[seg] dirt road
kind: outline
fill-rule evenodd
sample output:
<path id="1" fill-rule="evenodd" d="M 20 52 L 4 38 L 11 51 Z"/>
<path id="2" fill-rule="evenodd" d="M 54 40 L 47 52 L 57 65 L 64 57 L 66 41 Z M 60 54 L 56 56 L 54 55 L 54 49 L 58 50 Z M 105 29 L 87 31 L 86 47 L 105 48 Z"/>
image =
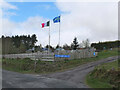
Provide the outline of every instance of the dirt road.
<path id="1" fill-rule="evenodd" d="M 88 87 L 85 83 L 85 77 L 88 73 L 94 69 L 94 67 L 100 64 L 110 62 L 118 59 L 118 56 L 114 56 L 116 57 L 111 57 L 101 60 L 94 62 L 93 62 L 79 66 L 75 68 L 62 72 L 59 72 L 50 74 L 46 74 L 42 75 L 43 74 L 38 75 L 24 74 L 22 74 L 14 72 L 3 70 L 3 75 L 2 73 L 3 81 L 3 87 L 6 88 L 88 88 Z"/>
<path id="2" fill-rule="evenodd" d="M 93 62 L 79 66 L 80 67 L 73 68 L 73 69 L 62 72 L 57 72 L 57 73 L 42 75 L 45 77 L 54 78 L 67 81 L 69 82 L 73 82 L 76 83 L 77 87 L 82 88 L 88 88 L 88 87 L 85 83 L 85 78 L 88 73 L 94 69 L 94 67 L 100 64 L 110 62 L 118 59 L 118 56 L 114 57 L 111 57 L 101 60 L 94 62 Z"/>

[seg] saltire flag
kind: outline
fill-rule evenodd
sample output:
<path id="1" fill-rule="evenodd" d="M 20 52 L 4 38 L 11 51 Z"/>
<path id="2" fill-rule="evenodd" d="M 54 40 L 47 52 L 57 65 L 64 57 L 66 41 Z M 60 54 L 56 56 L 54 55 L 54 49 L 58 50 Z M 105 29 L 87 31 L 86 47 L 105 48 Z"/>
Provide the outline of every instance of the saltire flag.
<path id="1" fill-rule="evenodd" d="M 53 19 L 54 24 L 55 23 L 60 22 L 60 16 L 56 17 Z"/>
<path id="2" fill-rule="evenodd" d="M 45 23 L 40 24 L 42 25 L 42 28 L 49 26 L 50 26 L 50 21 L 49 21 Z"/>

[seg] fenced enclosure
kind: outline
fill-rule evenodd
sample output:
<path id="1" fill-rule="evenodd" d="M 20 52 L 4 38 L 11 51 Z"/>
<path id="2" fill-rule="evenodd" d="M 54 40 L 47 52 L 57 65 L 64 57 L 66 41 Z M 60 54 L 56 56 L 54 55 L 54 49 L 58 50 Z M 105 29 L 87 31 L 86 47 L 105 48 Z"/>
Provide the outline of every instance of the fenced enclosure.
<path id="1" fill-rule="evenodd" d="M 30 53 L 16 54 L 8 54 L 2 55 L 2 58 L 15 59 L 20 58 L 18 59 L 22 58 L 20 59 L 29 58 L 33 60 L 49 61 L 66 60 L 78 59 L 85 58 L 96 57 L 97 55 L 97 51 L 96 53 L 94 48 L 90 48 L 90 49 L 75 50 L 64 50 L 52 52 L 42 52 Z M 71 57 L 55 57 L 55 55 L 68 55 Z"/>
<path id="2" fill-rule="evenodd" d="M 69 60 L 76 59 L 86 58 L 95 57 L 97 56 L 97 51 L 96 53 L 94 48 L 91 48 L 89 49 L 75 50 L 67 50 L 59 52 L 55 52 L 55 54 L 66 55 L 70 55 L 70 57 L 68 58 L 64 58 L 65 57 L 61 58 L 62 57 L 58 58 L 60 57 L 54 59 L 57 60 L 64 59 L 62 58 Z"/>

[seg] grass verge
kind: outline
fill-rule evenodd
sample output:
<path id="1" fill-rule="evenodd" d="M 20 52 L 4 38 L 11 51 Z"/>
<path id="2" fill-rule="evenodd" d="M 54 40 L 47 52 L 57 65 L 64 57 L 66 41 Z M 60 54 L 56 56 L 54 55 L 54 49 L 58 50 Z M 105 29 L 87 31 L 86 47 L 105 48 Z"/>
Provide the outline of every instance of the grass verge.
<path id="1" fill-rule="evenodd" d="M 107 63 L 100 65 L 96 67 L 95 68 L 95 69 L 86 76 L 86 81 L 87 85 L 91 87 L 92 88 L 119 88 L 120 84 L 120 74 L 119 76 L 120 72 L 120 69 L 118 67 L 118 61 L 114 61 L 114 62 Z"/>

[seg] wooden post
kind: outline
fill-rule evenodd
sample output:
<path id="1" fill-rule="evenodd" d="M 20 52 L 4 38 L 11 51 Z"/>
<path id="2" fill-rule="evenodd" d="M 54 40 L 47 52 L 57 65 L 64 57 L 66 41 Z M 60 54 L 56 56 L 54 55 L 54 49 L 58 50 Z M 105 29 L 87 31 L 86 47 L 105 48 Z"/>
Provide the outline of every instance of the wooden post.
<path id="1" fill-rule="evenodd" d="M 34 69 L 34 73 L 36 70 L 36 62 L 37 64 L 36 59 L 35 57 Z"/>

